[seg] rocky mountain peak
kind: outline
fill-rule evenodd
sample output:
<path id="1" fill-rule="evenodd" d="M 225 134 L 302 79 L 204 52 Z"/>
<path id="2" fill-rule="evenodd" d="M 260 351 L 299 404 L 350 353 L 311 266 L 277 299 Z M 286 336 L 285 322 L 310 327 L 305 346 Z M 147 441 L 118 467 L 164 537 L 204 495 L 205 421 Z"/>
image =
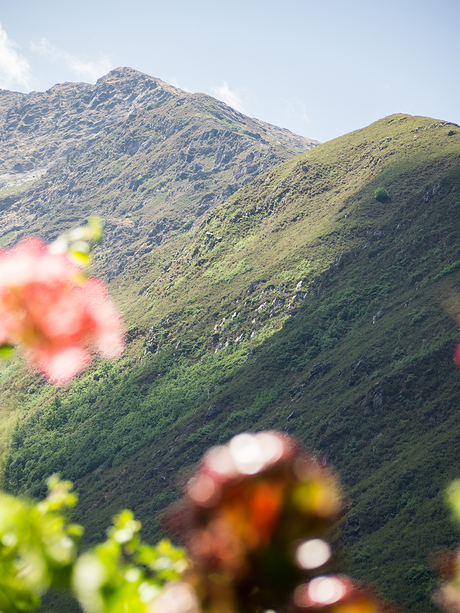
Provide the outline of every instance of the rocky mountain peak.
<path id="1" fill-rule="evenodd" d="M 0 91 L 0 209 L 4 223 L 0 229 L 0 244 L 10 245 L 25 234 L 35 233 L 50 240 L 63 229 L 81 222 L 91 213 L 104 218 L 109 245 L 102 260 L 111 277 L 135 259 L 151 251 L 175 233 L 185 232 L 201 217 L 259 174 L 303 151 L 315 146 L 316 142 L 246 116 L 205 94 L 191 94 L 130 68 L 117 68 L 92 85 L 84 83 L 65 83 L 56 85 L 47 91 L 27 94 Z"/>

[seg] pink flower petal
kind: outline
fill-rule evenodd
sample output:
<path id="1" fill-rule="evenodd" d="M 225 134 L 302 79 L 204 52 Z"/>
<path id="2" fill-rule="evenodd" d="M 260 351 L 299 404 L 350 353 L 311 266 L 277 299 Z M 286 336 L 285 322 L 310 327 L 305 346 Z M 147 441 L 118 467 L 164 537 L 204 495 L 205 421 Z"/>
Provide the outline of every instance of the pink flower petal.
<path id="1" fill-rule="evenodd" d="M 97 280 L 82 280 L 79 270 L 65 254 L 51 254 L 40 240 L 30 239 L 21 242 L 10 251 L 0 251 L 0 343 L 23 344 L 28 352 L 30 360 L 41 369 L 53 382 L 66 382 L 89 364 L 89 349 L 96 349 L 105 357 L 115 358 L 121 354 L 124 345 L 122 323 L 113 305 L 108 298 L 105 286 Z"/>
<path id="2" fill-rule="evenodd" d="M 38 365 L 49 379 L 54 383 L 64 384 L 71 380 L 77 373 L 84 369 L 89 365 L 90 359 L 88 352 L 81 347 L 75 346 L 71 346 L 47 355 L 41 354 L 37 361 Z"/>

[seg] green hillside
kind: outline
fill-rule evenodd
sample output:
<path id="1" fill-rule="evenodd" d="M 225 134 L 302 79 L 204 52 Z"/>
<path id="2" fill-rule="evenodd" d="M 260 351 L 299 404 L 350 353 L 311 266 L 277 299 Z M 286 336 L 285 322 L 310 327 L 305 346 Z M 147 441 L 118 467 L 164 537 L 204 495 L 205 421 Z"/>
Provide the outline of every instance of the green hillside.
<path id="1" fill-rule="evenodd" d="M 160 534 L 162 511 L 176 500 L 185 481 L 206 448 L 244 430 L 278 429 L 292 433 L 339 471 L 348 503 L 340 540 L 344 553 L 342 568 L 353 576 L 371 581 L 408 611 L 431 611 L 428 595 L 433 583 L 427 560 L 436 547 L 453 545 L 458 538 L 443 509 L 443 488 L 460 473 L 458 403 L 460 374 L 452 358 L 458 337 L 460 262 L 460 128 L 428 118 L 394 115 L 353 133 L 324 144 L 262 174 L 210 213 L 196 231 L 183 234 L 140 259 L 111 282 L 112 291 L 129 325 L 126 356 L 114 363 L 99 362 L 65 389 L 50 388 L 39 376 L 25 372 L 20 361 L 12 361 L 1 372 L 4 483 L 8 491 L 42 495 L 45 477 L 54 471 L 76 481 L 81 501 L 77 519 L 86 525 L 88 543 L 101 538 L 113 512 L 129 505 L 143 523 L 143 537 L 154 540 Z"/>

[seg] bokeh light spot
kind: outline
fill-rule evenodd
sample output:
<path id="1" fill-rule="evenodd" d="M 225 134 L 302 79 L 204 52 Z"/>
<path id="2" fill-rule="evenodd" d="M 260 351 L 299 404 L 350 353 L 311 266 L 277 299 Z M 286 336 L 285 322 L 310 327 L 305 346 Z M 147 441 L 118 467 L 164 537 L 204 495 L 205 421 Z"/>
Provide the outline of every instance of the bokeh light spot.
<path id="1" fill-rule="evenodd" d="M 199 609 L 197 598 L 192 590 L 192 588 L 184 583 L 178 583 L 174 584 L 169 584 L 158 598 L 154 600 L 150 608 L 155 613 L 198 613 Z"/>
<path id="2" fill-rule="evenodd" d="M 312 580 L 308 585 L 307 591 L 309 599 L 313 602 L 322 605 L 329 605 L 337 602 L 346 594 L 346 587 L 342 580 L 337 577 L 328 577 L 320 576 Z"/>
<path id="3" fill-rule="evenodd" d="M 200 475 L 190 481 L 188 487 L 188 493 L 193 500 L 198 504 L 202 506 L 207 506 L 214 503 L 217 492 L 216 484 L 210 476 L 206 475 Z"/>
<path id="4" fill-rule="evenodd" d="M 229 444 L 229 450 L 232 458 L 239 472 L 246 475 L 251 475 L 260 471 L 265 466 L 265 461 L 262 448 L 257 438 L 253 435 L 244 433 L 237 436 L 232 439 Z"/>
<path id="5" fill-rule="evenodd" d="M 271 464 L 275 462 L 280 459 L 283 453 L 283 444 L 279 437 L 273 434 L 269 433 L 260 433 L 255 436 L 261 448 L 263 459 L 265 464 Z"/>
<path id="6" fill-rule="evenodd" d="M 321 539 L 312 539 L 305 542 L 298 547 L 296 553 L 296 560 L 301 567 L 308 570 L 314 569 L 320 567 L 328 561 L 331 555 L 331 550 L 329 544 Z"/>
<path id="7" fill-rule="evenodd" d="M 211 449 L 205 456 L 206 463 L 211 471 L 220 475 L 229 477 L 237 476 L 238 472 L 228 447 L 218 446 Z"/>

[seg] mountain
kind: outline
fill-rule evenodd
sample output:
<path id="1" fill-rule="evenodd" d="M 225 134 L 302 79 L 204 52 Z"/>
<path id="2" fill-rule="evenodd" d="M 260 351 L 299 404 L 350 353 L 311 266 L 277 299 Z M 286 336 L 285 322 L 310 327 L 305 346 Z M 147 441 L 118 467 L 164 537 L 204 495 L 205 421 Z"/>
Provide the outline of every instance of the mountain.
<path id="1" fill-rule="evenodd" d="M 68 83 L 55 86 L 48 91 L 23 94 L 0 90 L 0 209 L 2 217 L 0 245 L 7 245 L 24 235 L 34 233 L 50 239 L 63 230 L 82 221 L 90 214 L 100 215 L 105 221 L 106 245 L 99 260 L 99 267 L 107 278 L 112 278 L 143 255 L 151 252 L 164 241 L 188 230 L 205 214 L 242 186 L 273 166 L 315 146 L 317 142 L 255 119 L 249 118 L 205 94 L 190 94 L 130 68 L 120 68 L 99 79 L 96 84 Z"/>
<path id="2" fill-rule="evenodd" d="M 110 287 L 128 322 L 127 354 L 115 363 L 97 362 L 66 388 L 52 388 L 14 359 L 1 370 L 3 479 L 7 490 L 42 496 L 45 477 L 55 471 L 75 481 L 81 502 L 76 518 L 87 527 L 87 542 L 102 539 L 111 515 L 128 505 L 142 522 L 144 538 L 155 539 L 162 533 L 161 519 L 173 510 L 181 489 L 205 450 L 244 430 L 278 429 L 293 434 L 316 452 L 324 465 L 333 465 L 343 484 L 346 507 L 337 544 L 341 546 L 340 567 L 349 574 L 372 582 L 407 611 L 432 611 L 428 593 L 434 584 L 428 557 L 438 547 L 452 547 L 459 538 L 444 509 L 444 489 L 460 473 L 458 413 L 460 373 L 452 357 L 458 340 L 460 261 L 460 128 L 447 122 L 399 114 L 382 119 L 368 127 L 320 145 L 267 170 L 218 203 L 181 233 L 172 231 L 151 252 L 137 255 L 120 273 L 112 266 Z M 129 254 L 129 241 L 137 245 L 137 235 L 125 236 L 118 253 Z M 107 240 L 100 259 L 109 261 L 111 245 Z"/>

